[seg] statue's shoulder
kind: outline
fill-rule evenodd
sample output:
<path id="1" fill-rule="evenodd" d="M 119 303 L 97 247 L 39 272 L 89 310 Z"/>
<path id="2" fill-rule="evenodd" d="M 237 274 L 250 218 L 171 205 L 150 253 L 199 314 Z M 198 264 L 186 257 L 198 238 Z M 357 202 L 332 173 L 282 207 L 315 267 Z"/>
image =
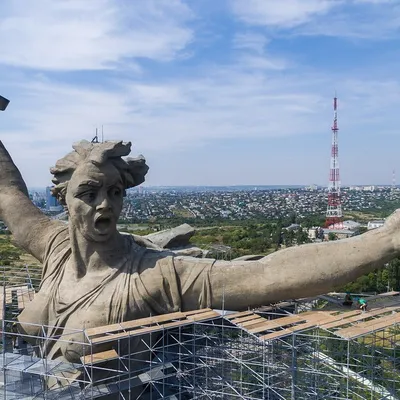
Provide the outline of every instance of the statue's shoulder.
<path id="1" fill-rule="evenodd" d="M 121 234 L 128 236 L 130 236 L 134 243 L 138 246 L 147 250 L 149 250 L 162 251 L 163 249 L 155 244 L 150 240 L 144 236 L 143 236 L 121 232 Z"/>
<path id="2" fill-rule="evenodd" d="M 149 248 L 145 248 L 144 250 L 143 257 L 144 260 L 150 260 L 148 261 L 167 263 L 165 262 L 172 263 L 174 259 L 176 256 L 174 253 L 169 250 L 157 250 Z"/>
<path id="3" fill-rule="evenodd" d="M 167 250 L 157 250 L 149 248 L 141 248 L 139 259 L 139 264 L 137 270 L 142 272 L 151 268 L 153 271 L 157 271 L 174 268 L 174 261 L 175 255 L 171 251 Z"/>
<path id="4" fill-rule="evenodd" d="M 52 255 L 57 254 L 61 251 L 67 249 L 65 248 L 70 248 L 70 239 L 69 235 L 68 226 L 61 225 L 56 227 L 49 233 L 49 237 L 47 242 L 44 260 L 48 260 Z"/>

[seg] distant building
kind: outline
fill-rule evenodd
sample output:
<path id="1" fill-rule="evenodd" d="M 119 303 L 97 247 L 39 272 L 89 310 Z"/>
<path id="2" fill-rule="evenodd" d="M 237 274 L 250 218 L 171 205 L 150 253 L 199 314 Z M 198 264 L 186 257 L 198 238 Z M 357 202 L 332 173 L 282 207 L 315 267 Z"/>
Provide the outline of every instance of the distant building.
<path id="1" fill-rule="evenodd" d="M 351 230 L 345 229 L 324 229 L 323 232 L 325 241 L 329 239 L 329 234 L 331 233 L 335 234 L 338 239 L 343 239 L 348 238 L 354 236 L 356 232 Z"/>
<path id="2" fill-rule="evenodd" d="M 352 220 L 345 220 L 347 221 L 343 221 L 343 227 L 344 229 L 353 230 L 358 230 L 360 228 L 361 224 Z"/>
<path id="3" fill-rule="evenodd" d="M 285 229 L 290 230 L 297 230 L 301 229 L 301 226 L 298 224 L 292 223 L 291 225 L 285 228 Z"/>
<path id="4" fill-rule="evenodd" d="M 52 212 L 59 212 L 63 210 L 63 206 L 58 203 L 57 199 L 53 196 L 52 197 L 51 191 L 52 187 L 46 187 L 46 210 Z"/>
<path id="5" fill-rule="evenodd" d="M 367 227 L 368 230 L 375 229 L 383 226 L 385 222 L 384 220 L 372 220 L 374 221 L 369 221 Z"/>
<path id="6" fill-rule="evenodd" d="M 309 239 L 314 240 L 323 240 L 324 238 L 324 229 L 320 227 L 313 227 L 308 230 L 308 235 Z"/>
<path id="7" fill-rule="evenodd" d="M 305 190 L 314 191 L 318 190 L 318 185 L 314 184 L 309 185 L 311 186 L 305 187 Z"/>

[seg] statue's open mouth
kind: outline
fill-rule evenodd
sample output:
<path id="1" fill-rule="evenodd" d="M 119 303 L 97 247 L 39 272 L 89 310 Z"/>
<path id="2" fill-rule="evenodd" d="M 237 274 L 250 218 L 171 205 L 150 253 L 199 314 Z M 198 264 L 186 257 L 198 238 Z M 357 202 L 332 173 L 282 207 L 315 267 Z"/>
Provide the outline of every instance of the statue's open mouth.
<path id="1" fill-rule="evenodd" d="M 95 228 L 100 232 L 106 231 L 110 228 L 112 224 L 112 220 L 110 217 L 106 216 L 99 216 L 95 221 Z"/>

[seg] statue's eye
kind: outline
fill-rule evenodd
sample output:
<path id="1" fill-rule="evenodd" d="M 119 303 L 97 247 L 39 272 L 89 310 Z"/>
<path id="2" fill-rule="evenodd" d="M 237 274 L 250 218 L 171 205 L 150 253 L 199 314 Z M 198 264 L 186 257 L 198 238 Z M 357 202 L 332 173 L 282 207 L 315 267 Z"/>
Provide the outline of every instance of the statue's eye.
<path id="1" fill-rule="evenodd" d="M 111 195 L 117 197 L 121 195 L 121 189 L 117 187 L 113 187 L 112 189 L 111 187 Z"/>
<path id="2" fill-rule="evenodd" d="M 90 192 L 83 193 L 85 194 L 82 196 L 85 200 L 89 202 L 93 202 L 96 198 L 96 193 L 92 191 L 88 191 Z"/>

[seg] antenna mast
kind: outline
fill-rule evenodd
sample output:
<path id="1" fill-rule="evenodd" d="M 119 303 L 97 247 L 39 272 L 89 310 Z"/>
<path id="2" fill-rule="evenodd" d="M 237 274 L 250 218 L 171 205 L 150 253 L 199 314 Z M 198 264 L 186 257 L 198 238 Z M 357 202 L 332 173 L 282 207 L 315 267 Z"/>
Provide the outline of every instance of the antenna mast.
<path id="1" fill-rule="evenodd" d="M 396 174 L 395 169 L 393 169 L 392 174 L 392 190 L 395 190 L 396 188 Z"/>
<path id="2" fill-rule="evenodd" d="M 326 214 L 326 220 L 325 227 L 332 229 L 343 229 L 341 199 L 341 195 L 340 190 L 341 186 L 339 170 L 338 147 L 338 135 L 337 112 L 337 98 L 335 92 L 334 102 L 333 100 L 334 116 L 333 125 L 331 129 L 332 131 L 332 140 L 330 164 L 330 173 L 328 191 L 328 204 Z"/>
<path id="3" fill-rule="evenodd" d="M 95 132 L 95 136 L 92 140 L 91 143 L 99 143 L 98 136 L 98 130 L 97 126 Z"/>

